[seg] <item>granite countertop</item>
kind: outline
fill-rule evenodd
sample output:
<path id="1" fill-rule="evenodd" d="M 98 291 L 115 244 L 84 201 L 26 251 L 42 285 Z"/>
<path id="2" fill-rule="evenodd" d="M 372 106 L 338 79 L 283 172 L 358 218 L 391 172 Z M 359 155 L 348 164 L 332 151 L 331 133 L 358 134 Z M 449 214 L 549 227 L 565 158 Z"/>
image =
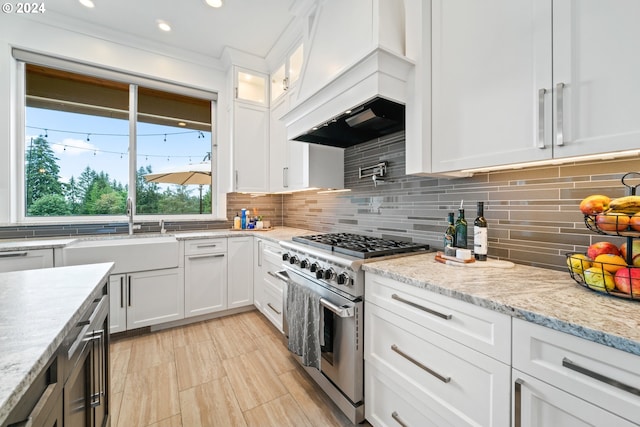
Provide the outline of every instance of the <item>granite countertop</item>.
<path id="1" fill-rule="evenodd" d="M 222 230 L 212 230 L 187 232 L 174 234 L 178 240 L 185 240 L 222 237 L 236 237 L 246 235 L 264 238 L 276 242 L 283 240 L 290 240 L 293 236 L 316 234 L 319 232 L 309 230 L 289 227 L 275 227 L 269 230 L 232 230 L 228 229 Z"/>
<path id="2" fill-rule="evenodd" d="M 91 297 L 95 290 L 104 283 L 113 267 L 113 262 L 78 266 L 0 273 L 0 379 L 0 424 L 2 424 L 38 374 L 54 354 L 67 334 L 75 325 L 92 302 Z"/>
<path id="3" fill-rule="evenodd" d="M 461 300 L 599 343 L 635 354 L 640 356 L 640 301 L 631 301 L 592 291 L 574 282 L 568 271 L 564 272 L 515 264 L 512 268 L 487 267 L 483 268 L 446 265 L 436 262 L 434 252 L 366 263 L 363 268 L 367 272 L 374 273 L 434 292 Z"/>

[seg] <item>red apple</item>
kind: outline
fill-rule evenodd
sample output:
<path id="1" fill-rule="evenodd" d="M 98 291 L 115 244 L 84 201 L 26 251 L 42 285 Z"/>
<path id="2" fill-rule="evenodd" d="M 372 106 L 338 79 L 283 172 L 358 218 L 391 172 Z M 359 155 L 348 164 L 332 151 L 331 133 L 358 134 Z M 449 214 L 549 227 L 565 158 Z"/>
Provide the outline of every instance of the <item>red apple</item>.
<path id="1" fill-rule="evenodd" d="M 587 252 L 587 256 L 592 259 L 595 259 L 598 255 L 603 254 L 609 254 L 620 255 L 620 251 L 616 245 L 612 243 L 602 241 L 604 242 L 597 242 L 589 246 Z"/>
<path id="2" fill-rule="evenodd" d="M 608 208 L 610 201 L 611 201 L 609 197 L 602 195 L 591 195 L 582 200 L 579 207 L 582 213 L 586 215 L 591 215 L 603 212 Z"/>
<path id="3" fill-rule="evenodd" d="M 624 293 L 629 294 L 633 291 L 633 296 L 640 295 L 640 268 L 622 268 L 615 273 L 614 280 L 616 289 Z"/>
<path id="4" fill-rule="evenodd" d="M 640 239 L 635 239 L 633 240 L 632 249 L 633 257 L 635 258 L 636 256 L 640 254 Z M 625 241 L 619 248 L 619 249 L 621 256 L 626 259 L 627 255 L 627 244 Z"/>

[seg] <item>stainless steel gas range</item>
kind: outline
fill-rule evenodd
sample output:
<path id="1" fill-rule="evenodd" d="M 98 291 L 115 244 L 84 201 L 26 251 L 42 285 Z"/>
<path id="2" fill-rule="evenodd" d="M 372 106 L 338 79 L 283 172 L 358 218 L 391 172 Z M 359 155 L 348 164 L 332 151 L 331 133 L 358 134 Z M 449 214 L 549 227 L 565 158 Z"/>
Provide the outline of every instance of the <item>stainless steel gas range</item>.
<path id="1" fill-rule="evenodd" d="M 284 272 L 279 275 L 287 278 L 287 286 L 303 286 L 319 296 L 319 310 L 323 319 L 317 332 L 322 338 L 320 369 L 307 366 L 304 368 L 353 423 L 361 423 L 364 419 L 364 382 L 363 341 L 364 273 L 361 267 L 365 262 L 386 257 L 428 250 L 427 245 L 383 239 L 348 233 L 331 233 L 296 237 L 289 241 L 280 241 L 281 247 L 287 251 L 282 256 Z M 285 333 L 289 338 L 288 308 L 285 303 L 284 327 Z"/>

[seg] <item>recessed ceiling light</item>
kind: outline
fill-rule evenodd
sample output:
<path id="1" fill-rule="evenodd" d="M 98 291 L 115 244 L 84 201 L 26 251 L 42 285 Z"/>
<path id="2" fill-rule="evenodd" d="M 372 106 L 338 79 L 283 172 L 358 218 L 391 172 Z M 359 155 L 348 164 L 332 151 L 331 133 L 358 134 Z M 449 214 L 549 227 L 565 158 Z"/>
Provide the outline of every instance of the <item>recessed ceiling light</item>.
<path id="1" fill-rule="evenodd" d="M 157 22 L 158 28 L 162 30 L 163 31 L 167 32 L 171 31 L 171 26 L 166 21 L 162 20 L 157 20 Z"/>
<path id="2" fill-rule="evenodd" d="M 178 126 L 179 126 L 183 127 L 186 126 L 186 123 L 182 122 L 178 122 Z"/>
<path id="3" fill-rule="evenodd" d="M 95 6 L 95 5 L 92 0 L 79 0 L 80 3 L 84 6 L 88 8 L 94 8 Z"/>
<path id="4" fill-rule="evenodd" d="M 205 0 L 205 3 L 210 6 L 216 8 L 218 8 L 222 6 L 223 4 L 223 0 Z"/>

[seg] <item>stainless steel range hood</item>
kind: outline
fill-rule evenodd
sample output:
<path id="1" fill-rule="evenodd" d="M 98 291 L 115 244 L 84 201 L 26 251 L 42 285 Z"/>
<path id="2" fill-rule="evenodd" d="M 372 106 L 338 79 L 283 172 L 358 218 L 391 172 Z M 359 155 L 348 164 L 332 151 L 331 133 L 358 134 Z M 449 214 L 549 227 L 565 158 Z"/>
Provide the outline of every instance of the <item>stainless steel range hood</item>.
<path id="1" fill-rule="evenodd" d="M 404 57 L 383 48 L 377 48 L 355 64 L 338 75 L 335 79 L 307 98 L 298 102 L 282 119 L 287 127 L 287 135 L 289 139 L 344 148 L 384 136 L 405 129 L 405 105 L 407 97 L 407 81 L 414 66 L 413 62 Z"/>

